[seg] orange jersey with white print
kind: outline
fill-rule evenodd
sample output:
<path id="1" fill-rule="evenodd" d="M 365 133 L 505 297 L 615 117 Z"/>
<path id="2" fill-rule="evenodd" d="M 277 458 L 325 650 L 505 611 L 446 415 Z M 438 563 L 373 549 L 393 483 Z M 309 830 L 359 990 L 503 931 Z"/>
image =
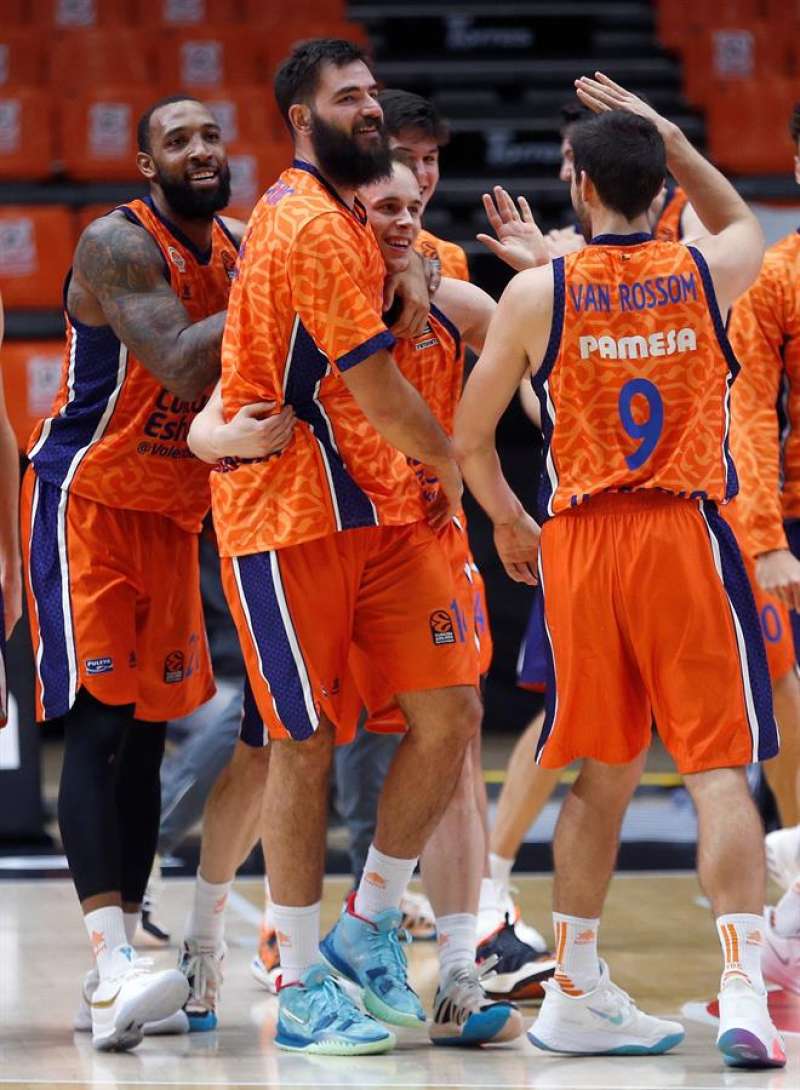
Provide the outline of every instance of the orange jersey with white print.
<path id="1" fill-rule="evenodd" d="M 227 420 L 245 404 L 263 400 L 292 406 L 298 420 L 290 443 L 280 455 L 256 460 L 226 460 L 212 476 L 213 507 L 221 555 L 237 556 L 281 548 L 349 529 L 382 524 L 408 524 L 424 518 L 423 500 L 414 473 L 404 456 L 382 438 L 366 418 L 342 378 L 342 373 L 395 343 L 381 316 L 384 262 L 360 201 L 351 210 L 311 165 L 296 161 L 263 196 L 250 219 L 231 295 L 222 353 L 222 398 Z"/>
<path id="2" fill-rule="evenodd" d="M 470 280 L 467 258 L 464 250 L 456 244 L 441 239 L 423 229 L 419 232 L 415 245 L 415 250 L 427 258 L 438 258 L 441 265 L 441 275 L 447 277 L 466 281 Z"/>
<path id="3" fill-rule="evenodd" d="M 734 388 L 732 442 L 741 489 L 738 503 L 745 526 L 746 537 L 754 555 L 788 546 L 782 521 L 800 518 L 800 290 L 800 234 L 796 231 L 768 249 L 758 279 L 733 306 L 728 334 L 743 368 Z"/>
<path id="4" fill-rule="evenodd" d="M 436 305 L 432 304 L 426 328 L 415 338 L 405 338 L 397 342 L 393 354 L 397 367 L 419 392 L 448 436 L 453 435 L 455 414 L 463 386 L 464 354 L 460 333 L 457 328 Z"/>
<path id="5" fill-rule="evenodd" d="M 658 241 L 681 241 L 683 236 L 682 225 L 682 218 L 684 210 L 689 202 L 686 194 L 680 186 L 675 186 L 668 191 L 664 205 L 654 228 L 653 234 Z"/>
<path id="6" fill-rule="evenodd" d="M 654 489 L 723 502 L 736 493 L 736 474 L 728 447 L 730 386 L 739 367 L 726 337 L 707 264 L 698 250 L 678 244 L 657 242 L 645 234 L 599 236 L 583 250 L 553 261 L 554 301 L 551 333 L 545 359 L 532 382 L 541 402 L 546 449 L 540 496 L 542 518 L 567 509 L 600 492 Z"/>
<path id="7" fill-rule="evenodd" d="M 37 426 L 31 438 L 28 454 L 40 479 L 109 507 L 146 511 L 167 516 L 189 531 L 198 531 L 210 503 L 209 467 L 194 457 L 185 442 L 194 416 L 207 403 L 209 390 L 190 402 L 170 393 L 123 345 L 110 326 L 87 326 L 66 312 L 67 342 L 60 389 L 50 415 Z M 162 254 L 165 277 L 195 323 L 226 308 L 237 254 L 237 244 L 219 218 L 214 219 L 210 252 L 202 255 L 176 227 L 163 219 L 148 198 L 121 206 L 118 212 L 150 234 Z"/>

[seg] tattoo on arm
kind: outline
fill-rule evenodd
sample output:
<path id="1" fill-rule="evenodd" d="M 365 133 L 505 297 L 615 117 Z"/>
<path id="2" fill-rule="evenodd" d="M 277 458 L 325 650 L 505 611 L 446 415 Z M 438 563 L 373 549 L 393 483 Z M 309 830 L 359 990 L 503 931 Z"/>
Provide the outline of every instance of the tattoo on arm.
<path id="1" fill-rule="evenodd" d="M 73 273 L 80 286 L 93 296 L 116 335 L 164 387 L 180 397 L 193 399 L 219 376 L 221 343 L 225 320 L 224 310 L 195 324 L 165 278 L 161 253 L 147 232 L 119 216 L 111 215 L 92 223 L 82 235 L 76 252 Z"/>

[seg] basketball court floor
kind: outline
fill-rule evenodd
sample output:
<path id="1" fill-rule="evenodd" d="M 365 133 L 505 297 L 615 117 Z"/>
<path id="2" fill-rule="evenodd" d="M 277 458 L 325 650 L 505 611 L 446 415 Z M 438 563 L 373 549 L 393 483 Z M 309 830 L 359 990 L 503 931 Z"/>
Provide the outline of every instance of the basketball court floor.
<path id="1" fill-rule="evenodd" d="M 257 878 L 237 882 L 228 917 L 228 955 L 219 1030 L 212 1034 L 147 1039 L 132 1053 L 115 1055 L 95 1053 L 87 1036 L 73 1033 L 71 1026 L 83 972 L 89 967 L 88 949 L 72 887 L 68 880 L 0 881 L 0 1084 L 20 1090 L 29 1087 L 245 1087 L 364 1088 L 538 1088 L 542 1090 L 601 1090 L 714 1088 L 800 1090 L 800 998 L 776 992 L 772 997 L 773 1013 L 786 1032 L 789 1066 L 778 1072 L 736 1072 L 725 1069 L 714 1047 L 714 1020 L 707 1008 L 718 983 L 719 951 L 714 927 L 693 875 L 673 872 L 616 876 L 601 931 L 601 950 L 611 965 L 614 979 L 649 1010 L 681 1018 L 687 1029 L 686 1041 L 673 1055 L 655 1058 L 569 1058 L 538 1053 L 524 1038 L 513 1045 L 475 1051 L 433 1048 L 422 1031 L 400 1031 L 397 1051 L 388 1056 L 345 1059 L 300 1056 L 278 1052 L 272 1043 L 277 1001 L 261 989 L 247 970 L 258 934 L 262 884 Z M 178 941 L 190 902 L 190 880 L 167 880 L 159 913 Z M 549 877 L 520 877 L 520 898 L 526 918 L 544 928 L 549 920 Z M 410 949 L 411 978 L 428 1003 L 436 982 L 435 945 L 418 942 Z M 332 923 L 347 887 L 344 878 L 327 880 L 322 924 Z M 175 948 L 154 953 L 157 966 L 174 965 Z M 535 1016 L 535 1007 L 523 1007 L 527 1023 Z"/>

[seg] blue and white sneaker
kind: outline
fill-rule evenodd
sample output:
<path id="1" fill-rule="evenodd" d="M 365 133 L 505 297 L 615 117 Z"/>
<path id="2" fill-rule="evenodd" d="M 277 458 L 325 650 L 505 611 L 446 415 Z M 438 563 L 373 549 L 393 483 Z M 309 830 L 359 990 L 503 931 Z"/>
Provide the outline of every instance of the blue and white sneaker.
<path id="1" fill-rule="evenodd" d="M 464 1047 L 501 1043 L 513 1040 L 522 1034 L 523 1024 L 519 1010 L 512 1003 L 492 1001 L 483 990 L 481 976 L 474 965 L 456 968 L 447 975 L 437 990 L 434 1002 L 434 1016 L 429 1028 L 430 1037 L 434 1045 Z M 491 973 L 492 965 L 488 963 L 485 973 Z"/>
<path id="2" fill-rule="evenodd" d="M 184 1006 L 189 1025 L 189 1033 L 214 1031 L 218 1026 L 217 1007 L 223 976 L 222 966 L 226 952 L 225 943 L 215 946 L 188 937 L 182 944 L 178 966 L 181 973 L 185 976 L 189 986 L 189 996 Z"/>
<path id="3" fill-rule="evenodd" d="M 668 1052 L 682 1042 L 686 1032 L 679 1023 L 653 1017 L 639 1011 L 630 996 L 610 981 L 607 965 L 601 961 L 601 978 L 595 989 L 578 996 L 566 995 L 553 980 L 544 982 L 545 997 L 536 1020 L 528 1031 L 528 1038 L 536 1047 L 548 1051 L 578 1055 L 658 1055 Z"/>
<path id="4" fill-rule="evenodd" d="M 401 915 L 399 910 L 389 909 L 379 914 L 373 922 L 356 915 L 354 909 L 355 893 L 351 893 L 339 919 L 320 945 L 322 957 L 333 971 L 361 987 L 364 1006 L 376 1018 L 394 1025 L 409 1027 L 424 1025 L 426 1018 L 420 999 L 407 981 L 407 959 L 401 944 L 410 942 L 410 937 L 400 929 Z"/>
<path id="5" fill-rule="evenodd" d="M 336 1056 L 348 1056 L 384 1053 L 391 1050 L 397 1041 L 395 1035 L 357 1007 L 323 964 L 316 964 L 307 971 L 298 984 L 279 986 L 278 998 L 279 1008 L 275 1041 L 277 1047 L 289 1051 Z"/>

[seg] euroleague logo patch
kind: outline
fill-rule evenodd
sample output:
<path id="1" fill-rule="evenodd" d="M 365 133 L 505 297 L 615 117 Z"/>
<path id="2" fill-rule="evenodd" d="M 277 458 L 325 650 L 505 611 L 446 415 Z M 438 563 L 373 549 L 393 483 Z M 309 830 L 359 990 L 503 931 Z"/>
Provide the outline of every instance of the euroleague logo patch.
<path id="1" fill-rule="evenodd" d="M 168 684 L 177 683 L 183 681 L 185 672 L 184 667 L 184 655 L 182 651 L 173 651 L 166 656 L 164 664 L 164 682 Z"/>
<path id="2" fill-rule="evenodd" d="M 449 612 L 443 608 L 435 611 L 430 615 L 429 622 L 433 643 L 437 646 L 456 643 L 456 636 L 453 621 Z"/>

